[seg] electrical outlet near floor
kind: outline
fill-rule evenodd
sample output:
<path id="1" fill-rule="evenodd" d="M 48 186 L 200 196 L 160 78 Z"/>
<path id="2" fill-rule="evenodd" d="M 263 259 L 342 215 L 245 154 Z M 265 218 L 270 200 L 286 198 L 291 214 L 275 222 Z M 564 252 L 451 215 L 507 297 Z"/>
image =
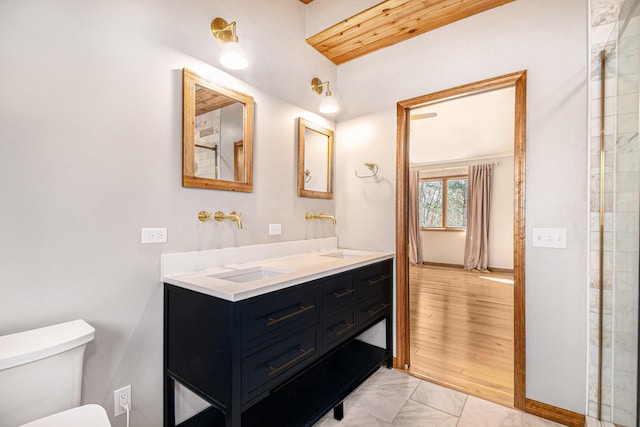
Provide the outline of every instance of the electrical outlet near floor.
<path id="1" fill-rule="evenodd" d="M 114 416 L 118 416 L 124 414 L 126 410 L 123 405 L 127 404 L 130 410 L 132 409 L 131 402 L 131 384 L 114 391 Z"/>

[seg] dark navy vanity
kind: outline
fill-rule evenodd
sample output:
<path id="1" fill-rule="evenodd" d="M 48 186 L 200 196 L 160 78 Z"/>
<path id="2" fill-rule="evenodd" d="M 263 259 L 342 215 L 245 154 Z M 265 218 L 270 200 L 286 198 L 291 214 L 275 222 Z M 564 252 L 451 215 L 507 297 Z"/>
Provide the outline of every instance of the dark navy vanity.
<path id="1" fill-rule="evenodd" d="M 249 427 L 284 426 L 299 427 L 312 425 L 333 408 L 336 419 L 342 419 L 342 400 L 382 365 L 392 366 L 392 259 L 386 259 L 234 302 L 169 283 L 164 283 L 164 426 L 175 426 L 175 381 L 179 383 L 209 403 L 210 407 L 179 424 L 186 427 L 205 426 Z M 386 320 L 386 349 L 355 339 L 357 336 L 382 320 Z"/>

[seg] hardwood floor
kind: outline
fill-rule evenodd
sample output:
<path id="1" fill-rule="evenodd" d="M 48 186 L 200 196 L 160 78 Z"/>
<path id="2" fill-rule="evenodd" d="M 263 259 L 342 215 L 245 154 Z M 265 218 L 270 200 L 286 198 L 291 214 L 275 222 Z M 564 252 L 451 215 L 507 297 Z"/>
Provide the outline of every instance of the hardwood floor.
<path id="1" fill-rule="evenodd" d="M 513 406 L 514 371 L 513 336 L 514 323 L 513 274 L 469 272 L 460 268 L 423 266 L 412 266 L 410 268 L 409 293 L 410 315 L 410 372 L 414 375 L 460 391 L 508 406 Z"/>

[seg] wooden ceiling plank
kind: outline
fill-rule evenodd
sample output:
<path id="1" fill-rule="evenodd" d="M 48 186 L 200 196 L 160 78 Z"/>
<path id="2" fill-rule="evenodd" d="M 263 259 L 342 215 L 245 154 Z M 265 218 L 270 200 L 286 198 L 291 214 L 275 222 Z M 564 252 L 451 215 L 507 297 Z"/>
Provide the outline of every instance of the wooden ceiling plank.
<path id="1" fill-rule="evenodd" d="M 323 47 L 324 52 L 333 57 L 360 47 L 370 45 L 377 45 L 380 40 L 384 40 L 387 46 L 407 39 L 442 26 L 473 15 L 485 10 L 481 5 L 473 4 L 468 4 L 465 8 L 460 8 L 458 4 L 450 4 L 439 10 L 437 14 L 429 13 L 415 14 L 409 18 L 397 21 L 393 27 L 388 27 L 382 31 L 375 30 L 360 34 L 355 38 L 343 40 L 342 44 L 331 48 Z"/>
<path id="2" fill-rule="evenodd" d="M 410 8 L 415 5 L 418 9 L 424 7 L 425 2 L 412 0 L 387 0 L 340 22 L 308 38 L 307 42 L 314 46 L 323 42 L 323 41 L 337 37 L 343 36 L 345 32 L 357 30 L 359 28 L 375 25 L 375 19 L 387 20 L 386 14 L 393 10 L 398 9 Z M 431 2 L 439 3 L 447 0 L 431 0 Z"/>
<path id="3" fill-rule="evenodd" d="M 339 23 L 328 29 L 309 38 L 307 42 L 336 64 L 340 64 L 360 56 L 407 39 L 448 24 L 505 4 L 515 0 L 424 0 L 420 1 L 410 0 L 388 0 L 382 3 Z"/>
<path id="4" fill-rule="evenodd" d="M 236 102 L 235 100 L 206 88 L 198 87 L 196 90 L 196 115 L 204 114 L 204 113 L 228 106 Z"/>
<path id="5" fill-rule="evenodd" d="M 324 51 L 330 52 L 336 48 L 358 39 L 367 40 L 375 41 L 377 39 L 383 38 L 403 30 L 419 27 L 423 25 L 420 21 L 425 19 L 427 23 L 433 17 L 439 16 L 443 10 L 456 8 L 459 4 L 461 0 L 440 0 L 438 4 L 425 8 L 414 2 L 414 4 L 394 11 L 385 16 L 380 16 L 376 19 L 372 19 L 349 32 L 345 32 L 338 36 L 333 37 L 325 43 L 319 44 Z M 361 44 L 361 41 L 355 44 Z"/>

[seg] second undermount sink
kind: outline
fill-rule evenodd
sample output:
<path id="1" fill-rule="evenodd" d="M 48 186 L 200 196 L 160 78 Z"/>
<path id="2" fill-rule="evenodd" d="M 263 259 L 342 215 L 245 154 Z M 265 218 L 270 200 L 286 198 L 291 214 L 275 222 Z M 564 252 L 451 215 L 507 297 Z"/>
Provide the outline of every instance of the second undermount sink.
<path id="1" fill-rule="evenodd" d="M 345 259 L 349 259 L 361 257 L 367 255 L 367 253 L 361 253 L 353 251 L 344 251 L 340 250 L 342 251 L 333 252 L 325 254 L 320 255 L 320 256 L 327 257 Z"/>
<path id="2" fill-rule="evenodd" d="M 254 266 L 256 267 L 251 267 L 209 275 L 209 277 L 237 283 L 244 283 L 264 279 L 281 275 L 287 273 L 293 272 L 294 270 L 285 269 L 266 266 Z"/>

